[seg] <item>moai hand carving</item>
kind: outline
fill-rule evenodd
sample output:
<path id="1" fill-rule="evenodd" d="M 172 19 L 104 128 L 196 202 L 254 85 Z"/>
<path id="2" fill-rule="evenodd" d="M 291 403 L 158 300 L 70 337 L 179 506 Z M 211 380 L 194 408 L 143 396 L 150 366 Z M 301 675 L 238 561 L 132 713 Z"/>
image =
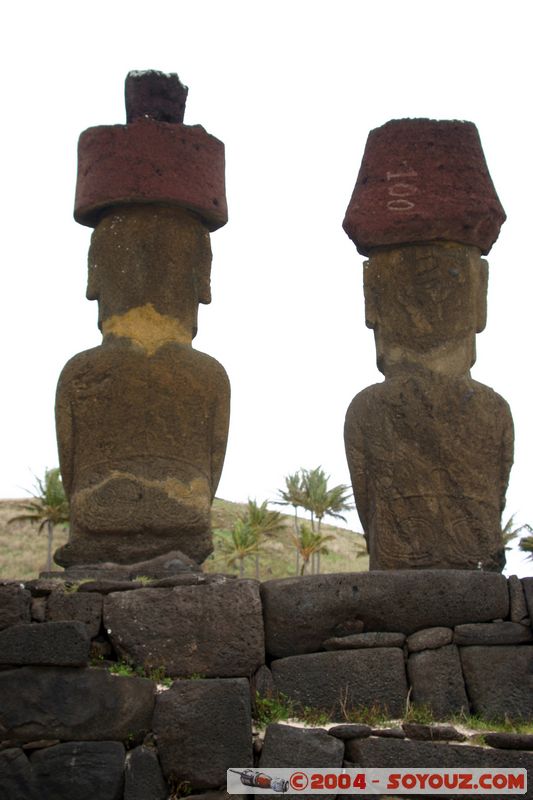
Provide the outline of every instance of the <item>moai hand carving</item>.
<path id="1" fill-rule="evenodd" d="M 186 90 L 175 75 L 150 72 L 129 74 L 126 83 L 128 125 L 91 128 L 80 136 L 78 181 L 75 212 L 77 221 L 95 228 L 89 252 L 88 299 L 98 301 L 102 345 L 77 355 L 64 368 L 58 386 L 56 411 L 61 470 L 71 506 L 70 541 L 54 557 L 61 565 L 107 561 L 131 563 L 177 549 L 201 563 L 212 550 L 210 509 L 223 465 L 229 420 L 229 383 L 222 365 L 191 347 L 197 328 L 198 303 L 210 303 L 211 250 L 209 233 L 227 222 L 224 187 L 224 145 L 199 127 L 182 125 Z"/>
<path id="2" fill-rule="evenodd" d="M 364 266 L 366 322 L 374 331 L 378 366 L 386 380 L 364 390 L 353 399 L 346 416 L 345 444 L 357 508 L 369 546 L 371 569 L 448 568 L 501 570 L 505 562 L 501 532 L 501 518 L 513 452 L 513 426 L 508 404 L 490 388 L 471 379 L 470 370 L 475 361 L 475 335 L 485 327 L 488 265 L 480 256 L 489 251 L 505 218 L 488 173 L 476 128 L 471 123 L 422 120 L 396 120 L 370 133 L 357 183 L 343 225 L 361 253 L 370 257 Z"/>

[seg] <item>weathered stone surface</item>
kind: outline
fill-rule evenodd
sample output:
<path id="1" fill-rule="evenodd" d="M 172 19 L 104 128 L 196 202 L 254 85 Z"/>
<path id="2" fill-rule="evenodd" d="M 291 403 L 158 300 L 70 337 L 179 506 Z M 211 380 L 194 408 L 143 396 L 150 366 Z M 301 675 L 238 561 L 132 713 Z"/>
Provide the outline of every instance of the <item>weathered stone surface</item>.
<path id="1" fill-rule="evenodd" d="M 22 622 L 30 622 L 31 618 L 30 605 L 31 597 L 30 592 L 25 590 L 19 585 L 2 585 L 0 588 L 0 630 Z"/>
<path id="2" fill-rule="evenodd" d="M 461 733 L 454 727 L 450 725 L 430 725 L 415 723 L 403 723 L 402 727 L 407 737 L 411 739 L 430 741 L 465 741 L 467 737 Z"/>
<path id="3" fill-rule="evenodd" d="M 0 632 L 0 664 L 20 665 L 41 664 L 64 666 L 83 666 L 87 664 L 89 656 L 90 640 L 86 627 L 82 623 L 76 622 L 50 622 L 41 624 L 27 623 L 11 627 Z"/>
<path id="4" fill-rule="evenodd" d="M 509 600 L 506 580 L 503 576 L 479 571 L 407 571 L 375 571 L 371 573 L 351 573 L 311 576 L 269 581 L 260 584 L 264 611 L 267 652 L 274 657 L 317 651 L 328 638 L 337 635 L 338 626 L 353 619 L 362 619 L 368 631 L 398 631 L 407 634 L 432 626 L 452 627 L 460 623 L 488 621 L 508 616 Z"/>
<path id="5" fill-rule="evenodd" d="M 272 724 L 267 727 L 264 744 L 260 760 L 261 769 L 276 767 L 290 767 L 296 764 L 300 767 L 342 767 L 344 748 L 342 741 L 320 729 L 303 729 L 281 724 Z"/>
<path id="6" fill-rule="evenodd" d="M 252 702 L 253 707 L 256 695 L 262 698 L 271 697 L 275 691 L 275 686 L 271 671 L 267 666 L 263 664 L 256 671 L 251 678 L 250 683 Z"/>
<path id="7" fill-rule="evenodd" d="M 329 652 L 295 656 L 273 661 L 271 667 L 276 689 L 286 695 L 297 704 L 323 710 L 333 715 L 333 719 L 342 719 L 344 711 L 362 706 L 380 706 L 393 716 L 398 716 L 403 712 L 407 698 L 407 688 L 403 652 L 398 648 L 375 648 L 359 650 Z"/>
<path id="8" fill-rule="evenodd" d="M 367 325 L 374 330 L 378 366 L 387 380 L 361 391 L 353 400 L 346 415 L 345 444 L 357 508 L 369 545 L 370 569 L 435 568 L 501 570 L 504 562 L 500 520 L 513 452 L 513 425 L 508 405 L 497 393 L 470 378 L 470 369 L 475 360 L 475 334 L 485 326 L 487 266 L 479 257 L 479 250 L 448 243 L 408 246 L 374 253 L 365 269 L 365 304 Z"/>
<path id="9" fill-rule="evenodd" d="M 30 741 L 42 738 L 57 738 L 61 740 L 126 740 L 129 736 L 138 737 L 150 730 L 154 701 L 154 685 L 150 680 L 133 677 L 116 677 L 101 669 L 57 667 L 24 667 L 12 670 L 0 671 L 0 729 L 3 738 L 21 742 Z"/>
<path id="10" fill-rule="evenodd" d="M 31 617 L 32 621 L 41 623 L 46 621 L 46 597 L 31 597 Z"/>
<path id="11" fill-rule="evenodd" d="M 402 647 L 405 640 L 405 635 L 401 633 L 389 632 L 367 632 L 365 633 L 355 634 L 342 637 L 334 637 L 326 640 L 323 644 L 324 650 L 341 650 L 384 647 Z"/>
<path id="12" fill-rule="evenodd" d="M 123 780 L 125 750 L 123 744 L 113 741 L 86 742 L 85 741 L 64 743 L 56 746 L 35 752 L 30 760 L 39 789 L 41 800 L 96 800 L 122 800 Z"/>
<path id="13" fill-rule="evenodd" d="M 454 633 L 454 643 L 459 646 L 472 645 L 507 645 L 527 643 L 533 642 L 533 632 L 528 628 L 516 622 L 504 621 L 499 622 L 464 624 L 456 626 Z"/>
<path id="14" fill-rule="evenodd" d="M 192 340 L 197 330 L 198 303 L 210 303 L 209 275 L 212 258 L 208 232 L 197 218 L 181 209 L 168 206 L 135 204 L 110 211 L 99 223 L 93 235 L 89 256 L 88 298 L 99 300 L 99 324 L 105 339 L 102 345 L 74 356 L 64 368 L 58 384 L 56 412 L 61 471 L 71 510 L 70 541 L 54 555 L 62 566 L 110 560 L 127 564 L 178 549 L 200 563 L 212 552 L 210 508 L 220 476 L 225 453 L 229 413 L 229 382 L 223 367 L 212 358 L 191 348 Z M 145 124 L 139 119 L 131 127 Z"/>
<path id="15" fill-rule="evenodd" d="M 372 736 L 380 736 L 386 738 L 404 739 L 405 735 L 404 731 L 398 727 L 391 728 L 372 728 Z"/>
<path id="16" fill-rule="evenodd" d="M 438 649 L 422 651 L 410 655 L 407 664 L 407 669 L 412 691 L 411 699 L 414 704 L 428 706 L 436 718 L 442 719 L 463 711 L 468 711 L 469 705 L 462 674 L 458 648 L 454 645 L 448 645 Z"/>
<path id="17" fill-rule="evenodd" d="M 88 594 L 95 593 L 101 595 L 106 595 L 115 592 L 121 592 L 130 591 L 143 588 L 143 584 L 139 582 L 128 580 L 105 580 L 100 580 L 88 581 L 80 586 L 78 591 L 83 594 Z"/>
<path id="18" fill-rule="evenodd" d="M 492 747 L 503 749 L 529 751 L 533 750 L 533 734 L 524 734 L 500 732 L 501 733 L 490 733 L 484 734 L 484 739 L 486 743 Z"/>
<path id="19" fill-rule="evenodd" d="M 505 214 L 497 196 L 487 168 L 477 129 L 472 122 L 420 119 L 402 119 L 390 121 L 370 132 L 354 191 L 342 225 L 361 253 L 366 255 L 372 248 L 387 245 L 444 240 L 473 245 L 486 254 L 498 236 Z"/>
<path id="20" fill-rule="evenodd" d="M 409 652 L 418 652 L 422 650 L 439 648 L 452 643 L 453 637 L 453 629 L 446 627 L 431 627 L 415 632 L 408 637 L 406 643 Z"/>
<path id="21" fill-rule="evenodd" d="M 119 655 L 145 667 L 164 666 L 167 674 L 174 676 L 186 676 L 198 673 L 208 677 L 226 677 L 251 675 L 264 661 L 264 651 L 262 613 L 258 583 L 245 580 L 226 583 L 168 589 L 143 589 L 139 591 L 107 595 L 104 605 L 104 623 L 114 647 Z"/>
<path id="22" fill-rule="evenodd" d="M 64 572 L 58 572 L 42 573 L 40 575 L 48 575 L 53 577 L 33 579 L 34 580 L 24 581 L 24 586 L 31 594 L 33 598 L 41 598 L 49 596 L 54 591 L 62 587 Z"/>
<path id="23" fill-rule="evenodd" d="M 372 731 L 370 726 L 363 724 L 340 724 L 332 727 L 328 729 L 328 734 L 342 740 L 346 740 L 356 738 L 363 738 L 371 735 Z"/>
<path id="24" fill-rule="evenodd" d="M 533 623 L 533 577 L 526 577 L 521 580 L 527 607 L 528 615 Z"/>
<path id="25" fill-rule="evenodd" d="M 247 679 L 185 680 L 175 682 L 171 688 L 158 696 L 153 721 L 153 728 L 164 774 L 167 778 L 171 775 L 178 781 L 188 781 L 193 788 L 217 788 L 225 784 L 227 768 L 238 766 L 245 767 L 253 765 L 249 685 Z"/>
<path id="26" fill-rule="evenodd" d="M 169 792 L 167 784 L 163 776 L 156 750 L 145 746 L 139 746 L 129 753 L 126 760 L 124 795 L 124 800 L 167 800 Z"/>
<path id="27" fill-rule="evenodd" d="M 177 74 L 173 73 L 166 74 L 155 70 L 147 70 L 145 71 L 132 71 L 128 73 L 125 83 L 125 100 L 128 124 L 140 117 L 149 117 L 161 122 L 174 123 L 183 123 L 188 88 L 181 83 Z"/>
<path id="28" fill-rule="evenodd" d="M 11 748 L 0 751 L 0 800 L 42 800 L 30 762 L 24 752 L 18 748 Z"/>
<path id="29" fill-rule="evenodd" d="M 484 767 L 533 768 L 533 757 L 530 753 L 516 751 L 512 753 L 488 748 L 467 746 L 459 744 L 388 739 L 376 738 L 353 740 L 346 743 L 346 753 L 350 761 L 359 766 L 387 768 L 392 767 Z M 529 786 L 527 797 L 533 797 L 533 791 Z"/>
<path id="30" fill-rule="evenodd" d="M 518 645 L 514 646 L 486 647 L 478 646 L 460 648 L 461 661 L 467 690 L 473 711 L 488 719 L 530 719 L 533 715 L 533 646 Z"/>
<path id="31" fill-rule="evenodd" d="M 103 602 L 100 596 L 77 592 L 69 593 L 55 591 L 50 594 L 47 603 L 47 618 L 49 622 L 68 620 L 80 622 L 85 625 L 90 638 L 96 637 L 100 630 L 102 619 L 102 612 Z"/>
<path id="32" fill-rule="evenodd" d="M 528 617 L 528 612 L 523 585 L 520 579 L 514 575 L 508 577 L 508 584 L 510 599 L 510 621 L 518 623 Z"/>

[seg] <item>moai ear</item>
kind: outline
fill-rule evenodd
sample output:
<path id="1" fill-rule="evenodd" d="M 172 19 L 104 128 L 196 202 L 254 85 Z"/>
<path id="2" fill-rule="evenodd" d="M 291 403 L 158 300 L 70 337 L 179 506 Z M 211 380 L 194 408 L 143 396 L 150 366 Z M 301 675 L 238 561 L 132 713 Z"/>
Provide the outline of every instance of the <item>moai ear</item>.
<path id="1" fill-rule="evenodd" d="M 488 271 L 489 265 L 485 259 L 479 259 L 478 263 L 476 287 L 475 292 L 476 326 L 476 333 L 482 332 L 486 326 L 487 314 Z"/>
<path id="2" fill-rule="evenodd" d="M 371 259 L 363 263 L 363 281 L 365 305 L 365 318 L 366 326 L 370 328 L 375 328 L 378 320 L 378 312 L 374 282 L 372 271 Z"/>
<path id="3" fill-rule="evenodd" d="M 204 242 L 205 250 L 195 264 L 195 274 L 198 298 L 198 302 L 204 304 L 211 304 L 211 272 L 212 254 L 209 233 L 205 230 L 205 240 Z"/>

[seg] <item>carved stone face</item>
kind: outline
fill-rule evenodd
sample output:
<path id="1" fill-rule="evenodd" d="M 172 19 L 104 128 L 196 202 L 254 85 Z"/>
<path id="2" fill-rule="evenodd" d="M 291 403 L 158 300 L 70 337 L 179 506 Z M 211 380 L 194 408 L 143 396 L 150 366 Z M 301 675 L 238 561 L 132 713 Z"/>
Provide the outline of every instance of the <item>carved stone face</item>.
<path id="1" fill-rule="evenodd" d="M 475 360 L 475 334 L 484 328 L 486 316 L 487 265 L 476 248 L 448 243 L 434 243 L 426 245 L 415 245 L 374 252 L 366 264 L 364 281 L 367 325 L 374 329 L 379 369 L 385 373 L 389 366 L 404 363 L 418 363 L 431 366 L 427 361 L 436 360 L 441 371 L 454 373 L 461 371 L 459 362 L 464 362 L 463 370 L 467 371 Z"/>
<path id="2" fill-rule="evenodd" d="M 93 233 L 89 253 L 87 299 L 99 301 L 99 328 L 106 319 L 150 304 L 159 314 L 178 319 L 191 329 L 194 337 L 197 326 L 197 309 L 199 303 L 210 303 L 210 271 L 212 258 L 209 233 L 202 223 L 190 213 L 178 207 L 154 205 L 133 205 L 115 209 L 103 218 Z"/>

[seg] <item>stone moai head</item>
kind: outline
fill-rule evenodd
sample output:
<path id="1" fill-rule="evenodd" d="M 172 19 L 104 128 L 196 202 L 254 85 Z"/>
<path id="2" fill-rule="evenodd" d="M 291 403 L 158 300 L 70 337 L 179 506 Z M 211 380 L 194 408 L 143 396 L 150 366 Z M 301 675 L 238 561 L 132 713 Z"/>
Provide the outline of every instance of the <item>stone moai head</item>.
<path id="1" fill-rule="evenodd" d="M 210 508 L 221 474 L 227 439 L 229 415 L 229 381 L 223 368 L 215 359 L 190 347 L 197 330 L 198 304 L 211 302 L 210 278 L 211 260 L 210 233 L 227 222 L 224 176 L 224 145 L 200 126 L 182 124 L 187 91 L 176 75 L 150 71 L 129 73 L 125 84 L 127 124 L 92 127 L 81 134 L 78 149 L 78 175 L 74 214 L 77 221 L 94 229 L 90 248 L 87 298 L 98 302 L 98 323 L 103 336 L 103 345 L 75 356 L 64 368 L 58 384 L 56 414 L 61 470 L 71 509 L 70 539 L 54 556 L 60 565 L 108 561 L 131 563 L 178 550 L 201 563 L 212 550 Z"/>
<path id="2" fill-rule="evenodd" d="M 368 540 L 371 569 L 438 568 L 501 569 L 504 563 L 501 523 L 513 446 L 512 420 L 507 404 L 497 393 L 469 377 L 475 358 L 475 336 L 485 327 L 488 266 L 481 256 L 489 252 L 506 217 L 491 182 L 476 127 L 467 121 L 394 120 L 370 132 L 358 177 L 343 226 L 361 254 L 370 257 L 364 266 L 365 322 L 374 332 L 378 367 L 386 381 L 363 390 L 353 400 L 347 412 L 345 427 L 346 450 L 358 512 Z"/>

